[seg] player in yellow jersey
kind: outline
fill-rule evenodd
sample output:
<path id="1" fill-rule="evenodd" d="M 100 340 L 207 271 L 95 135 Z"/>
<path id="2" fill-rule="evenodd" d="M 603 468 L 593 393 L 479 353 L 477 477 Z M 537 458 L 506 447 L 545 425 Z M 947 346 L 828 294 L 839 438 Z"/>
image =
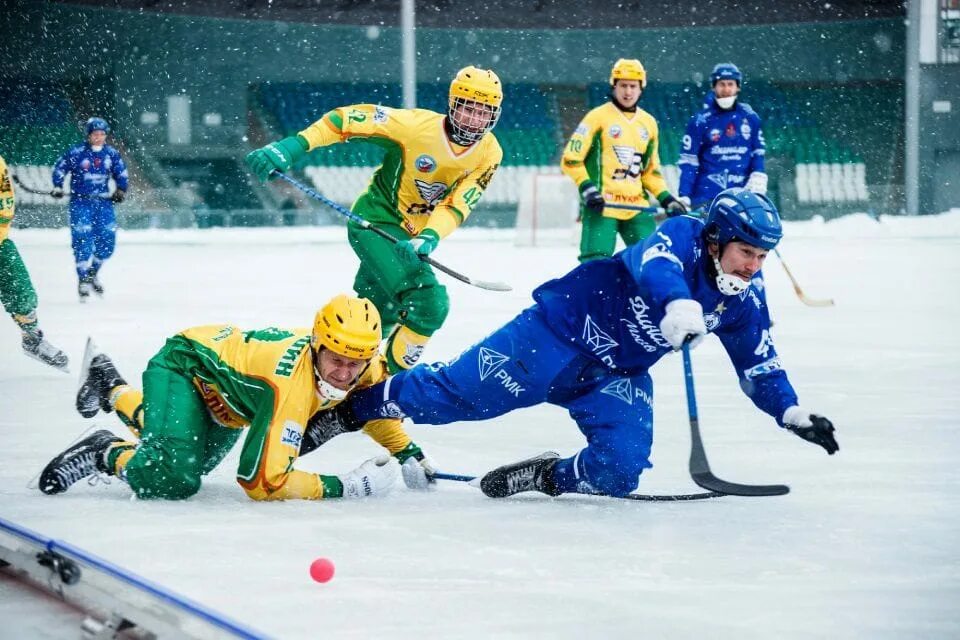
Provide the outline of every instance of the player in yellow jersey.
<path id="1" fill-rule="evenodd" d="M 502 149 L 491 131 L 498 120 L 503 97 L 500 81 L 494 72 L 470 66 L 460 70 L 450 85 L 447 115 L 423 109 L 396 109 L 366 103 L 334 109 L 298 134 L 251 152 L 245 160 L 260 180 L 267 180 L 274 169 L 288 171 L 312 149 L 338 143 L 364 141 L 383 147 L 385 156 L 367 188 L 352 205 L 352 211 L 401 241 L 395 245 L 373 232 L 351 223 L 348 227 L 348 238 L 361 263 L 353 284 L 357 294 L 371 299 L 384 315 L 384 337 L 389 336 L 386 352 L 390 373 L 414 366 L 430 337 L 443 325 L 449 310 L 449 297 L 430 267 L 419 259 L 431 253 L 440 241 L 462 224 L 477 204 L 502 160 Z"/>
<path id="2" fill-rule="evenodd" d="M 566 145 L 561 162 L 562 171 L 575 182 L 581 195 L 581 214 L 582 230 L 579 260 L 583 262 L 613 255 L 618 231 L 628 246 L 642 241 L 654 231 L 655 225 L 652 214 L 640 213 L 639 209 L 650 206 L 647 193 L 651 193 L 667 211 L 668 215 L 684 214 L 687 210 L 670 192 L 660 170 L 658 125 L 654 117 L 637 105 L 647 82 L 646 71 L 638 59 L 620 59 L 613 66 L 610 77 L 611 93 L 609 102 L 590 111 L 579 124 Z"/>
<path id="3" fill-rule="evenodd" d="M 68 358 L 65 353 L 48 342 L 39 328 L 36 310 L 39 302 L 29 274 L 14 242 L 9 236 L 10 227 L 15 215 L 15 196 L 5 160 L 0 156 L 0 303 L 21 329 L 22 337 L 22 347 L 25 354 L 46 364 L 65 371 L 68 365 Z"/>
<path id="4" fill-rule="evenodd" d="M 185 499 L 199 491 L 202 476 L 214 469 L 246 429 L 236 478 L 254 500 L 356 498 L 388 492 L 401 472 L 408 487 L 426 489 L 434 472 L 429 459 L 410 439 L 396 418 L 367 422 L 362 430 L 393 454 L 369 460 L 344 476 L 315 474 L 294 468 L 297 459 L 342 432 L 321 421 L 317 412 L 337 405 L 356 387 L 368 386 L 385 378 L 382 358 L 378 353 L 381 337 L 379 312 L 369 300 L 339 294 L 317 312 L 313 329 L 268 329 L 245 331 L 230 325 L 195 326 L 172 337 L 150 361 L 143 375 L 143 392 L 128 385 L 108 357 L 88 344 L 76 406 L 83 417 L 92 417 L 100 410 L 115 411 L 140 441 L 126 441 L 105 430 L 96 431 L 54 458 L 40 475 L 40 491 L 49 494 L 62 493 L 80 479 L 101 474 L 120 476 L 140 498 Z"/>

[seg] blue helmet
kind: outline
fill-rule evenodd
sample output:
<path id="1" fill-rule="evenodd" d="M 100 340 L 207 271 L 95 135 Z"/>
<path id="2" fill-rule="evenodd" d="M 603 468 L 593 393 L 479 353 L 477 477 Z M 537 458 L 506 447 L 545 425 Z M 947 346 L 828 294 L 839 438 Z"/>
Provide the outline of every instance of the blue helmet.
<path id="1" fill-rule="evenodd" d="M 86 121 L 85 128 L 85 132 L 88 136 L 93 132 L 98 130 L 108 134 L 110 133 L 110 128 L 107 122 L 103 118 L 97 117 L 91 117 Z"/>
<path id="2" fill-rule="evenodd" d="M 764 249 L 771 250 L 776 247 L 783 234 L 779 213 L 773 203 L 765 196 L 757 194 L 743 188 L 732 188 L 720 192 L 711 203 L 705 223 L 705 237 L 708 242 L 715 242 L 722 246 L 731 241 L 736 240 Z"/>
<path id="3" fill-rule="evenodd" d="M 743 77 L 741 72 L 735 64 L 731 63 L 718 63 L 713 69 L 710 76 L 711 82 L 711 86 L 715 86 L 719 80 L 733 80 L 737 82 L 738 87 L 742 86 Z"/>

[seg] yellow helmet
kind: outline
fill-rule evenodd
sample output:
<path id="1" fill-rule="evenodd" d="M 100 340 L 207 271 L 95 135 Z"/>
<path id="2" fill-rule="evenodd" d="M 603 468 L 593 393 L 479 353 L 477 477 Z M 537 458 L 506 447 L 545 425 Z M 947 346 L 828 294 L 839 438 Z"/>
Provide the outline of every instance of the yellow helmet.
<path id="1" fill-rule="evenodd" d="M 359 359 L 369 359 L 375 356 L 378 351 L 381 339 L 381 317 L 375 305 L 369 299 L 341 294 L 332 299 L 315 314 L 311 344 L 315 350 L 324 347 L 342 356 Z"/>
<path id="2" fill-rule="evenodd" d="M 614 85 L 617 80 L 632 80 L 639 81 L 641 88 L 645 89 L 647 81 L 645 68 L 639 60 L 620 58 L 614 65 L 611 71 L 610 80 L 610 84 Z"/>
<path id="3" fill-rule="evenodd" d="M 503 100 L 502 86 L 499 77 L 491 70 L 481 69 L 474 66 L 468 66 L 459 70 L 450 85 L 449 96 L 451 108 L 456 97 L 484 104 L 499 109 Z"/>
<path id="4" fill-rule="evenodd" d="M 503 98 L 502 85 L 497 75 L 493 71 L 471 66 L 459 70 L 450 86 L 449 97 L 448 121 L 450 125 L 452 140 L 460 145 L 469 146 L 477 142 L 496 125 L 500 115 Z M 468 126 L 457 117 L 457 107 L 467 103 L 481 106 L 481 115 L 486 117 L 483 125 Z"/>

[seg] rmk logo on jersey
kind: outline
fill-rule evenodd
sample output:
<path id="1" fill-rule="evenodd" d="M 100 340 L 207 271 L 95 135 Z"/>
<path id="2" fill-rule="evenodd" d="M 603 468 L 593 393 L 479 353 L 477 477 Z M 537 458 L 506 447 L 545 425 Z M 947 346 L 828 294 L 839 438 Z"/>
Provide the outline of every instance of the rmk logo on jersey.
<path id="1" fill-rule="evenodd" d="M 592 319 L 588 313 L 585 318 L 582 338 L 590 349 L 596 355 L 606 364 L 611 367 L 615 367 L 616 365 L 612 355 L 607 352 L 620 345 L 612 337 L 601 329 Z"/>
<path id="2" fill-rule="evenodd" d="M 526 390 L 518 381 L 514 380 L 501 366 L 510 359 L 509 357 L 496 351 L 486 347 L 481 347 L 478 353 L 478 369 L 481 382 L 482 381 L 493 375 L 493 379 L 498 381 L 507 391 L 517 397 Z"/>
<path id="3" fill-rule="evenodd" d="M 501 365 L 509 359 L 509 357 L 486 347 L 481 347 L 478 353 L 478 364 L 479 374 L 481 381 L 486 379 L 489 375 L 501 367 Z"/>

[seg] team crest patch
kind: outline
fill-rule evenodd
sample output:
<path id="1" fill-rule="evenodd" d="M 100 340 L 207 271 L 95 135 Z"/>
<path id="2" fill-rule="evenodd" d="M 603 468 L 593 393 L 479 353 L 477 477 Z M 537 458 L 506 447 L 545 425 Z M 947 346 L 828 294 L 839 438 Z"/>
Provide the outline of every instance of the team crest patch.
<path id="1" fill-rule="evenodd" d="M 725 135 L 728 137 L 734 137 L 736 134 L 736 128 L 733 122 L 729 122 L 725 129 Z"/>
<path id="2" fill-rule="evenodd" d="M 447 185 L 441 182 L 431 183 L 415 179 L 414 182 L 421 197 L 430 205 L 436 205 L 447 190 Z M 424 213 L 430 213 L 428 211 Z"/>
<path id="3" fill-rule="evenodd" d="M 612 148 L 619 162 L 624 166 L 628 167 L 632 165 L 636 152 L 634 147 L 623 145 L 612 145 Z"/>
<path id="4" fill-rule="evenodd" d="M 478 354 L 478 366 L 480 379 L 485 380 L 492 373 L 501 367 L 503 363 L 509 360 L 509 357 L 486 347 L 481 347 Z"/>
<path id="5" fill-rule="evenodd" d="M 385 123 L 388 119 L 388 114 L 386 110 L 380 106 L 376 106 L 374 115 L 373 120 L 376 123 Z"/>
<path id="6" fill-rule="evenodd" d="M 717 129 L 712 129 L 709 134 L 712 142 L 717 142 L 720 140 L 720 131 Z"/>
<path id="7" fill-rule="evenodd" d="M 618 125 L 614 125 L 609 128 L 609 133 L 612 138 L 617 139 L 622 136 L 622 128 Z"/>
<path id="8" fill-rule="evenodd" d="M 747 121 L 743 121 L 741 125 L 740 130 L 742 137 L 748 141 L 751 137 L 752 133 L 752 129 Z"/>
<path id="9" fill-rule="evenodd" d="M 586 125 L 582 123 L 577 126 L 577 127 L 574 132 L 575 135 L 585 135 L 588 133 L 588 129 Z"/>
<path id="10" fill-rule="evenodd" d="M 423 173 L 431 173 L 437 168 L 437 164 L 434 158 L 427 154 L 423 154 L 415 159 L 415 166 L 417 170 Z"/>
<path id="11" fill-rule="evenodd" d="M 410 368 L 414 366 L 420 358 L 425 347 L 424 345 L 418 344 L 407 344 L 404 353 L 401 358 L 402 361 L 407 368 Z"/>

